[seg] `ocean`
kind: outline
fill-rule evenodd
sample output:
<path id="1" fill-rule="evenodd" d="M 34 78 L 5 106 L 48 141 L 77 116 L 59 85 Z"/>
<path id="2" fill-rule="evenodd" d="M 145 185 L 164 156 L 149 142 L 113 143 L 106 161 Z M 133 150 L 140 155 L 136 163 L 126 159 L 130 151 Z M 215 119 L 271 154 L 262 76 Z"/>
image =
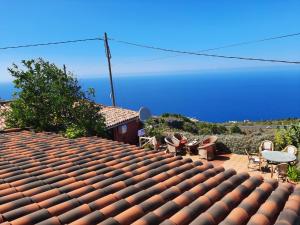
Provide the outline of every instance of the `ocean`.
<path id="1" fill-rule="evenodd" d="M 264 120 L 286 118 L 300 118 L 300 71 L 250 71 L 246 72 L 236 71 L 234 72 L 217 72 L 185 74 L 143 75 L 122 76 L 114 77 L 114 83 L 116 100 L 116 104 L 121 107 L 137 110 L 142 106 L 148 107 L 155 116 L 166 112 L 182 114 L 191 117 L 204 121 L 217 122 L 251 120 Z M 79 79 L 83 88 L 93 87 L 96 91 L 95 101 L 107 105 L 111 105 L 109 81 L 108 77 L 100 77 L 102 78 L 84 79 Z M 14 86 L 10 83 L 0 83 L 0 98 L 5 99 L 11 99 Z"/>

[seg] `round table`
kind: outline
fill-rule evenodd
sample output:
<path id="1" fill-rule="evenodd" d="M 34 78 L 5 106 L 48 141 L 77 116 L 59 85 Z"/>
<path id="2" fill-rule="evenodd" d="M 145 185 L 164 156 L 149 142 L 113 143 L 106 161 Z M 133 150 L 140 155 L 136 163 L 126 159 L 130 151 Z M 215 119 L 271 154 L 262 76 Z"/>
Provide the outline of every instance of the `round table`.
<path id="1" fill-rule="evenodd" d="M 296 156 L 292 154 L 286 152 L 276 151 L 270 151 L 264 150 L 266 151 L 262 151 L 262 157 L 269 161 L 273 163 L 288 163 L 292 162 L 296 160 Z M 272 166 L 271 173 L 271 177 L 273 177 L 273 168 Z"/>
<path id="2" fill-rule="evenodd" d="M 287 163 L 292 162 L 296 160 L 296 156 L 292 154 L 286 152 L 276 151 L 268 151 L 264 150 L 266 151 L 262 151 L 262 155 L 266 160 L 278 163 Z"/>

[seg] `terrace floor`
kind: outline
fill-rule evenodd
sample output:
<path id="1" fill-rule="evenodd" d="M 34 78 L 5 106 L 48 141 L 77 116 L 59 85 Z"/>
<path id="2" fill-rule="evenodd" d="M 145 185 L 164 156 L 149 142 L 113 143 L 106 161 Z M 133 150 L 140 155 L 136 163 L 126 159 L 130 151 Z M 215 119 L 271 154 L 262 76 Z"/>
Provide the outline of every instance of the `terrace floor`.
<path id="1" fill-rule="evenodd" d="M 210 162 L 215 166 L 222 166 L 226 169 L 230 168 L 235 169 L 238 173 L 243 172 L 247 172 L 251 175 L 255 175 L 258 174 L 262 175 L 265 179 L 270 179 L 271 175 L 270 171 L 262 172 L 258 170 L 252 169 L 248 169 L 247 164 L 248 166 L 248 160 L 246 155 L 230 154 L 221 154 L 217 155 L 215 160 L 209 161 Z M 183 156 L 183 158 L 190 158 L 194 161 L 198 160 L 203 161 L 207 161 L 204 159 L 200 159 L 198 155 L 192 155 L 190 156 Z M 275 172 L 272 178 L 277 179 L 277 175 Z"/>

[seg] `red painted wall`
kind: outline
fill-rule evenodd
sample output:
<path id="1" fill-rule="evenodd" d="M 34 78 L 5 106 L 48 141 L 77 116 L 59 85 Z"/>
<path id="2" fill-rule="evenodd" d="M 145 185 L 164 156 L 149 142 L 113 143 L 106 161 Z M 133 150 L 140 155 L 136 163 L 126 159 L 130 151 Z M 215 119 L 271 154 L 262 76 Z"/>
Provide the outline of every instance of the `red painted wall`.
<path id="1" fill-rule="evenodd" d="M 126 124 L 127 126 L 127 132 L 124 134 L 121 133 L 121 129 L 120 129 L 122 125 L 117 127 L 113 128 L 113 140 L 122 142 L 132 144 L 138 144 L 138 137 L 137 135 L 138 131 L 141 127 L 140 121 L 138 119 L 134 121 L 132 121 Z"/>

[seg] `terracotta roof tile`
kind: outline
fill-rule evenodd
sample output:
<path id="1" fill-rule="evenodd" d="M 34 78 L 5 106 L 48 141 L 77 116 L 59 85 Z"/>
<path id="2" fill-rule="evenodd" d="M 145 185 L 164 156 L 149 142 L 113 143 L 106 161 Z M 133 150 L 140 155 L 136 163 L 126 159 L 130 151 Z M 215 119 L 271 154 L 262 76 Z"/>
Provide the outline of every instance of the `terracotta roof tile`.
<path id="1" fill-rule="evenodd" d="M 225 225 L 246 224 L 299 224 L 300 212 L 300 186 L 280 185 L 274 180 L 263 180 L 261 176 L 250 177 L 247 173 L 237 174 L 233 169 L 225 170 L 221 167 L 214 167 L 208 163 L 195 162 L 159 152 L 142 150 L 137 147 L 108 140 L 94 137 L 69 140 L 53 133 L 34 133 L 28 131 L 0 133 L 0 224 L 29 224 L 52 225 L 71 224 L 75 225 L 96 224 L 115 224 L 119 225 L 132 224 L 138 225 L 155 224 L 175 225 L 184 224 L 221 224 Z"/>
<path id="2" fill-rule="evenodd" d="M 118 107 L 108 106 L 103 106 L 102 104 L 102 109 L 99 111 L 102 113 L 105 118 L 105 122 L 107 127 L 110 128 L 120 125 L 125 122 L 133 120 L 138 119 L 139 115 L 139 113 L 135 111 Z"/>

